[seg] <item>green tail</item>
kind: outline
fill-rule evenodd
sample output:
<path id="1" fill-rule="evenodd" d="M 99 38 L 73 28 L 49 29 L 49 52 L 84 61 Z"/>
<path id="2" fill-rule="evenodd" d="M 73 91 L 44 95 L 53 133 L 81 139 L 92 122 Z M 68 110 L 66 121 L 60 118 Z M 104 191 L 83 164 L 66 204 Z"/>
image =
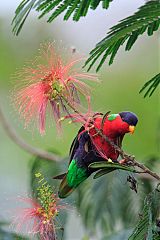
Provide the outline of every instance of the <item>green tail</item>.
<path id="1" fill-rule="evenodd" d="M 60 198 L 64 198 L 69 196 L 75 189 L 78 185 L 86 179 L 87 179 L 88 175 L 87 174 L 87 170 L 83 168 L 78 167 L 76 161 L 74 160 L 73 159 L 69 166 L 68 172 L 64 178 L 63 179 L 61 183 L 59 188 L 59 192 L 58 194 Z"/>
<path id="2" fill-rule="evenodd" d="M 63 179 L 60 185 L 58 193 L 60 199 L 61 198 L 65 198 L 69 196 L 74 190 L 74 188 L 70 187 L 67 182 L 67 174 Z"/>

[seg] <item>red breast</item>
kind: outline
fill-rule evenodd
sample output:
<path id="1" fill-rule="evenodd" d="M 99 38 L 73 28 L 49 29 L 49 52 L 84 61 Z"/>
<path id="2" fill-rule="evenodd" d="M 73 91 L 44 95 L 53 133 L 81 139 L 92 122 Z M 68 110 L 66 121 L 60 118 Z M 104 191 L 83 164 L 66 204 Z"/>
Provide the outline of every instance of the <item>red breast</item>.
<path id="1" fill-rule="evenodd" d="M 117 142 L 117 138 L 124 135 L 125 133 L 129 132 L 129 125 L 125 122 L 123 122 L 120 116 L 117 116 L 115 120 L 110 121 L 107 117 L 102 127 L 102 118 L 99 118 L 101 117 L 95 119 L 94 126 L 99 129 L 102 129 L 103 127 L 103 134 L 116 144 Z M 97 133 L 95 129 L 94 128 L 89 131 L 89 132 L 94 144 L 98 151 L 102 156 L 102 157 L 106 156 L 106 158 L 110 158 L 113 160 L 117 160 L 119 153 L 108 143 L 99 135 Z"/>

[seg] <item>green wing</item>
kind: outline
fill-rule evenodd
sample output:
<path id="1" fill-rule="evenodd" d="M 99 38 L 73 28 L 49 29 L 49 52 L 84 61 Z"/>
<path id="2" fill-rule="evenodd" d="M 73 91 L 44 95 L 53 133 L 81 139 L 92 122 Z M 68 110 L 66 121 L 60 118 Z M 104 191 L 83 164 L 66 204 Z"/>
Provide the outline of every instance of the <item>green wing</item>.
<path id="1" fill-rule="evenodd" d="M 73 159 L 70 164 L 69 167 L 68 172 L 64 178 L 63 179 L 60 185 L 58 194 L 60 198 L 64 198 L 69 196 L 80 183 L 84 181 L 87 177 L 87 173 L 85 169 L 83 168 L 78 167 L 75 160 Z"/>
<path id="2" fill-rule="evenodd" d="M 70 164 L 69 167 L 67 175 L 67 182 L 70 187 L 74 187 L 75 188 L 83 181 L 87 178 L 87 173 L 86 169 L 79 167 L 77 165 L 76 161 L 73 159 Z"/>

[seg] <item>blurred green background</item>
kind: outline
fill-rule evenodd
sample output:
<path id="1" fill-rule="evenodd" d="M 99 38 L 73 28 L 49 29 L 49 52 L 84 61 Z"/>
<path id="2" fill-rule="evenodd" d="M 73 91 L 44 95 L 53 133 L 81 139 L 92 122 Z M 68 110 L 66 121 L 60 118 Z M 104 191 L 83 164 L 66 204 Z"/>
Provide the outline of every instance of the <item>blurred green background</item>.
<path id="1" fill-rule="evenodd" d="M 107 11 L 100 8 L 96 11 L 90 11 L 88 16 L 76 23 L 71 20 L 63 22 L 62 16 L 57 19 L 51 24 L 47 24 L 43 19 L 38 21 L 35 13 L 31 14 L 18 37 L 13 36 L 11 29 L 11 21 L 14 15 L 14 11 L 19 1 L 10 0 L 5 3 L 0 2 L 0 103 L 4 113 L 12 126 L 17 132 L 21 136 L 29 143 L 34 146 L 44 149 L 52 149 L 58 151 L 63 158 L 68 155 L 70 145 L 79 127 L 65 123 L 63 138 L 57 138 L 56 130 L 53 125 L 47 128 L 46 135 L 41 137 L 37 131 L 32 131 L 24 130 L 23 123 L 19 118 L 12 105 L 12 100 L 10 96 L 14 87 L 13 74 L 37 54 L 40 43 L 56 40 L 56 44 L 62 40 L 64 46 L 69 48 L 74 47 L 82 54 L 88 55 L 89 52 L 99 40 L 103 38 L 111 26 L 121 19 L 133 13 L 145 1 L 139 0 L 131 1 L 130 3 L 126 0 L 119 1 L 115 0 Z M 115 59 L 114 63 L 110 66 L 106 63 L 98 74 L 102 84 L 93 83 L 92 108 L 96 111 L 100 111 L 105 112 L 109 110 L 115 113 L 127 110 L 135 112 L 139 118 L 139 122 L 135 134 L 126 136 L 123 144 L 124 150 L 136 156 L 137 160 L 144 162 L 147 157 L 158 155 L 158 103 L 159 105 L 158 91 L 150 98 L 145 99 L 138 93 L 142 85 L 159 71 L 158 50 L 158 34 L 156 33 L 151 37 L 141 36 L 131 50 L 132 51 L 126 52 L 122 48 Z M 29 164 L 31 156 L 18 147 L 15 143 L 10 140 L 1 125 L 0 128 L 0 216 L 8 221 L 12 215 L 12 209 L 16 204 L 16 197 L 26 195 L 29 190 L 29 185 L 30 171 Z M 68 240 L 81 239 L 84 234 L 80 216 L 74 210 L 69 218 L 66 234 Z M 74 221 L 74 230 L 71 226 Z"/>

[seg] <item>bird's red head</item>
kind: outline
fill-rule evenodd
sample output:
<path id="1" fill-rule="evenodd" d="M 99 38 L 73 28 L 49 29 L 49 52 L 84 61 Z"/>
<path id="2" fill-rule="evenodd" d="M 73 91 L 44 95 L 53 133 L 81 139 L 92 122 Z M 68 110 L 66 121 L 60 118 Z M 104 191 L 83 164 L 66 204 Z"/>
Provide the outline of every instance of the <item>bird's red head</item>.
<path id="1" fill-rule="evenodd" d="M 97 117 L 94 122 L 94 127 L 103 130 L 103 134 L 116 144 L 118 144 L 120 138 L 121 143 L 122 141 L 123 137 L 126 133 L 130 132 L 133 133 L 138 120 L 137 116 L 133 113 L 129 112 L 122 112 L 118 114 L 112 114 L 108 115 L 105 119 L 102 119 L 102 117 Z M 101 136 L 97 134 L 96 130 L 92 127 L 89 132 L 89 133 L 96 148 L 99 154 L 104 158 L 110 158 L 113 160 L 117 160 L 119 153 L 115 151 L 114 147 L 104 140 Z"/>
<path id="2" fill-rule="evenodd" d="M 103 127 L 103 133 L 107 136 L 111 137 L 112 138 L 117 137 L 121 135 L 123 135 L 129 132 L 132 133 L 134 132 L 136 124 L 137 124 L 138 120 L 137 116 L 134 113 L 130 112 L 121 112 L 118 114 L 112 114 L 108 115 L 108 116 L 105 121 Z M 99 125 L 98 128 L 100 127 L 100 124 L 102 120 L 100 118 L 96 120 L 96 123 Z"/>

